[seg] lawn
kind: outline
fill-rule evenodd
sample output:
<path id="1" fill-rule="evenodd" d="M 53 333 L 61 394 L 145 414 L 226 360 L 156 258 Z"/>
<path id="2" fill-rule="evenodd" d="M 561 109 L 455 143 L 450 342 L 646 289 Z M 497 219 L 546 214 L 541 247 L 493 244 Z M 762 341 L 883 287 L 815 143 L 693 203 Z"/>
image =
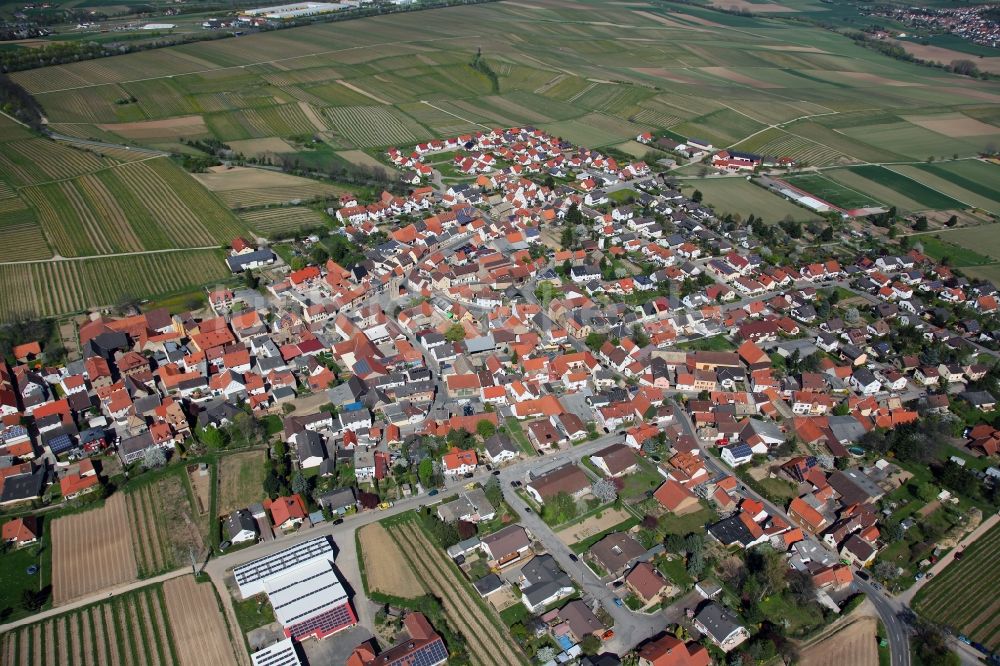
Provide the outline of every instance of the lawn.
<path id="1" fill-rule="evenodd" d="M 5 622 L 19 619 L 33 614 L 22 606 L 24 592 L 28 590 L 38 594 L 43 588 L 50 586 L 51 572 L 51 556 L 46 556 L 51 550 L 47 539 L 43 539 L 43 543 L 9 551 L 0 556 L 0 619 Z M 27 575 L 26 570 L 33 565 L 40 569 L 34 576 Z M 52 604 L 47 601 L 44 607 L 48 607 Z"/>
<path id="2" fill-rule="evenodd" d="M 681 516 L 672 513 L 668 513 L 660 517 L 659 526 L 661 531 L 666 534 L 686 535 L 690 533 L 700 533 L 704 532 L 705 525 L 710 523 L 717 518 L 717 513 L 704 502 L 700 500 L 703 509 Z"/>
<path id="3" fill-rule="evenodd" d="M 536 456 L 537 453 L 527 437 L 519 421 L 515 418 L 504 420 L 504 425 L 513 439 L 520 445 L 524 453 L 529 456 Z"/>
<path id="4" fill-rule="evenodd" d="M 685 350 L 718 351 L 732 351 L 736 348 L 735 345 L 722 335 L 718 335 L 689 341 L 676 345 L 676 349 Z"/>
<path id="5" fill-rule="evenodd" d="M 687 573 L 685 562 L 682 557 L 676 557 L 670 561 L 666 557 L 656 560 L 656 568 L 669 580 L 676 585 L 684 589 L 688 589 L 695 584 L 695 580 Z"/>
<path id="6" fill-rule="evenodd" d="M 500 617 L 506 626 L 510 627 L 516 623 L 521 622 L 531 617 L 530 611 L 521 603 L 517 603 L 500 612 Z"/>
<path id="7" fill-rule="evenodd" d="M 664 479 L 655 465 L 639 457 L 637 471 L 624 477 L 624 487 L 619 495 L 626 500 L 644 497 L 655 490 L 663 483 Z"/>
<path id="8" fill-rule="evenodd" d="M 782 500 L 790 500 L 798 496 L 798 490 L 794 483 L 778 478 L 766 478 L 758 481 L 757 484 L 765 490 L 771 498 L 776 498 Z"/>
<path id="9" fill-rule="evenodd" d="M 262 594 L 242 601 L 236 599 L 232 600 L 234 610 L 242 635 L 250 631 L 275 621 L 274 611 Z M 260 602 L 257 597 L 261 597 Z"/>

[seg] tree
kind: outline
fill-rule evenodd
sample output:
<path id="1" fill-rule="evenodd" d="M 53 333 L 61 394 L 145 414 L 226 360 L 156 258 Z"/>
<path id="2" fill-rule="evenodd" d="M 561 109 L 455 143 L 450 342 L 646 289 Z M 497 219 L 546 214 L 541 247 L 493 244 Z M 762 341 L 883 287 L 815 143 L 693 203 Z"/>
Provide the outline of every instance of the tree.
<path id="1" fill-rule="evenodd" d="M 597 636 L 591 633 L 585 636 L 580 643 L 580 647 L 583 653 L 587 655 L 596 655 L 601 648 L 601 641 Z"/>
<path id="2" fill-rule="evenodd" d="M 23 589 L 22 594 L 21 605 L 24 610 L 31 612 L 35 612 L 41 609 L 41 608 L 44 603 L 44 599 L 41 594 L 30 589 Z"/>
<path id="3" fill-rule="evenodd" d="M 597 352 L 607 340 L 607 336 L 603 334 L 592 332 L 585 337 L 585 345 L 593 352 Z"/>
<path id="4" fill-rule="evenodd" d="M 305 476 L 300 469 L 293 475 L 291 486 L 292 492 L 304 496 L 309 494 L 310 488 L 310 481 Z"/>
<path id="5" fill-rule="evenodd" d="M 701 203 L 703 199 L 703 195 L 700 190 L 696 189 L 691 196 L 691 200 L 696 203 Z"/>
<path id="6" fill-rule="evenodd" d="M 577 506 L 572 496 L 565 492 L 560 492 L 545 501 L 542 511 L 543 518 L 551 524 L 561 524 L 569 521 L 576 517 L 577 513 Z"/>
<path id="7" fill-rule="evenodd" d="M 477 422 L 476 429 L 478 435 L 485 440 L 493 436 L 496 432 L 496 427 L 489 419 L 482 419 Z"/>
<path id="8" fill-rule="evenodd" d="M 159 468 L 165 466 L 167 461 L 165 452 L 158 446 L 154 446 L 144 450 L 143 455 L 143 467 L 147 469 Z"/>
<path id="9" fill-rule="evenodd" d="M 914 231 L 922 232 L 928 230 L 928 219 L 924 216 L 920 216 L 916 221 L 913 227 Z"/>
<path id="10" fill-rule="evenodd" d="M 454 324 L 449 327 L 445 334 L 446 339 L 451 342 L 458 342 L 465 339 L 465 328 L 459 324 Z"/>
<path id="11" fill-rule="evenodd" d="M 422 486 L 426 488 L 432 485 L 434 474 L 434 466 L 433 461 L 429 458 L 424 458 L 418 465 L 418 478 Z"/>
<path id="12" fill-rule="evenodd" d="M 499 507 L 503 501 L 502 489 L 498 477 L 492 475 L 484 485 L 483 489 L 487 499 L 493 507 Z"/>
<path id="13" fill-rule="evenodd" d="M 704 557 L 700 550 L 691 554 L 688 559 L 686 564 L 686 568 L 688 575 L 695 579 L 699 578 L 703 571 L 705 566 Z"/>
<path id="14" fill-rule="evenodd" d="M 884 582 L 896 578 L 898 571 L 897 565 L 884 561 L 879 561 L 872 568 L 872 573 L 874 577 Z"/>
<path id="15" fill-rule="evenodd" d="M 617 490 L 613 482 L 605 477 L 592 482 L 591 493 L 598 499 L 605 503 L 615 501 L 618 496 Z"/>
<path id="16" fill-rule="evenodd" d="M 549 645 L 541 648 L 536 652 L 535 657 L 539 663 L 547 663 L 555 659 L 556 653 L 555 649 Z"/>
<path id="17" fill-rule="evenodd" d="M 566 224 L 574 226 L 581 224 L 583 221 L 583 216 L 577 204 L 573 202 L 568 209 L 565 218 Z"/>
<path id="18" fill-rule="evenodd" d="M 561 235 L 560 242 L 561 246 L 565 249 L 571 249 L 575 243 L 575 226 L 567 223 L 564 227 Z"/>
<path id="19" fill-rule="evenodd" d="M 255 444 L 258 440 L 262 432 L 260 424 L 254 416 L 240 410 L 233 418 L 230 430 L 237 440 L 242 444 L 248 446 Z"/>

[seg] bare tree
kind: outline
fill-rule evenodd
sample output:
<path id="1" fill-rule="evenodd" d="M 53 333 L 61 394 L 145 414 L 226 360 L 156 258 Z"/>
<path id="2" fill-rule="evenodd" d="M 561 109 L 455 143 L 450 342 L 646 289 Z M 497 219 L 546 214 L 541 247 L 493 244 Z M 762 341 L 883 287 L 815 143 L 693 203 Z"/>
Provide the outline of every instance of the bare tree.
<path id="1" fill-rule="evenodd" d="M 612 502 L 616 500 L 618 495 L 614 482 L 609 479 L 603 478 L 593 482 L 591 489 L 592 494 L 603 502 Z"/>

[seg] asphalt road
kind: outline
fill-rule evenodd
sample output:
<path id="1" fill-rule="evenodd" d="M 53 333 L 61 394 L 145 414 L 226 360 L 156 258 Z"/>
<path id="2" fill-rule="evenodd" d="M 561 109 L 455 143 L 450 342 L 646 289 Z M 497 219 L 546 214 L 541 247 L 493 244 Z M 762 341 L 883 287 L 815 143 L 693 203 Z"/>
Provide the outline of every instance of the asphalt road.
<path id="1" fill-rule="evenodd" d="M 909 632 L 905 624 L 898 616 L 904 608 L 903 604 L 874 589 L 870 584 L 855 575 L 854 580 L 856 587 L 867 595 L 874 605 L 887 631 L 891 655 L 891 666 L 910 666 Z M 702 450 L 702 456 L 708 469 L 714 474 L 730 474 L 734 472 L 706 451 L 685 411 L 674 401 L 676 418 L 687 434 L 692 436 Z M 761 502 L 772 514 L 780 516 L 790 524 L 796 524 L 788 518 L 783 508 L 776 505 L 755 493 L 751 488 L 742 485 L 741 492 L 747 496 Z M 806 540 L 830 551 L 824 542 L 815 539 L 807 534 Z"/>
<path id="2" fill-rule="evenodd" d="M 614 443 L 622 443 L 625 439 L 622 435 L 611 434 L 540 459 L 535 458 L 506 468 L 499 474 L 505 499 L 520 515 L 520 524 L 527 528 L 577 584 L 584 596 L 597 601 L 615 621 L 614 627 L 615 637 L 605 645 L 609 650 L 622 654 L 641 642 L 647 640 L 663 630 L 666 623 L 660 614 L 648 615 L 634 612 L 623 606 L 616 605 L 613 600 L 617 595 L 580 559 L 571 559 L 572 551 L 511 487 L 511 481 L 518 480 L 524 481 L 527 472 L 539 473 L 571 461 L 577 462 L 582 458 Z"/>

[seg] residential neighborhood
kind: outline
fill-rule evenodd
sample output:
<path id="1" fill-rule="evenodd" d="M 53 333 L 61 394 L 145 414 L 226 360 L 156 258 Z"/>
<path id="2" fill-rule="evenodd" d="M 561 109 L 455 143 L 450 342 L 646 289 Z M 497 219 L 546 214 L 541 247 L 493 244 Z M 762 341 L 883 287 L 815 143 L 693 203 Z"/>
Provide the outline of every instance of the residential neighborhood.
<path id="1" fill-rule="evenodd" d="M 894 664 L 908 664 L 909 634 L 899 616 L 936 566 L 963 539 L 991 526 L 1000 500 L 997 289 L 987 281 L 967 279 L 914 247 L 894 254 L 827 255 L 821 244 L 801 252 L 778 252 L 761 239 L 758 226 L 723 217 L 681 192 L 679 180 L 642 161 L 623 163 L 530 126 L 464 134 L 386 151 L 386 160 L 415 174 L 407 196 L 384 192 L 372 202 L 343 194 L 333 214 L 354 255 L 322 256 L 298 240 L 290 263 L 259 241 L 235 237 L 226 253 L 234 281 L 206 289 L 206 308 L 176 312 L 164 307 L 89 313 L 74 332 L 78 354 L 52 355 L 42 340 L 17 340 L 0 367 L 0 502 L 7 559 L 54 538 L 60 559 L 63 515 L 103 511 L 127 495 L 123 516 L 176 547 L 169 566 L 140 542 L 133 580 L 182 569 L 206 577 L 253 663 L 427 664 L 454 663 L 707 664 L 793 662 L 796 650 L 859 608 L 884 625 Z M 172 478 L 180 492 L 159 495 L 160 507 L 205 525 L 201 538 L 173 543 L 184 522 L 165 522 L 149 493 Z M 711 158 L 719 169 L 738 170 L 787 161 L 723 149 Z M 464 185 L 441 186 L 431 162 L 468 177 Z"/>

